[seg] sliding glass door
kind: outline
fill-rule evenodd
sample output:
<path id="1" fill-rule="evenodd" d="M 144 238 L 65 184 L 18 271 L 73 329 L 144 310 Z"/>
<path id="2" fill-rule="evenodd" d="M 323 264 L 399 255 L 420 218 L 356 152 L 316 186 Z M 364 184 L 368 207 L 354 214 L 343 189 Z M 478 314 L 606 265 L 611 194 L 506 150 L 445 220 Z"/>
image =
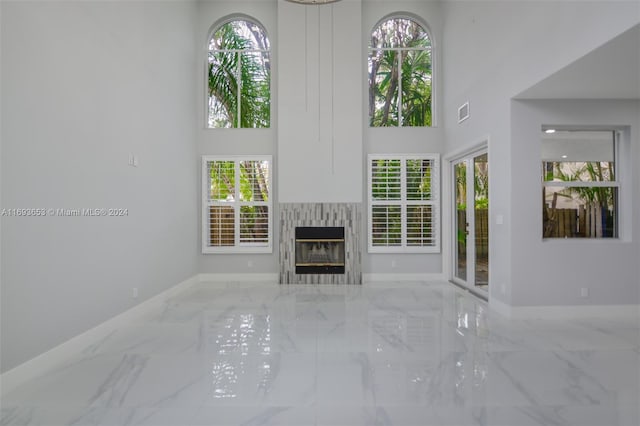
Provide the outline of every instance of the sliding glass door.
<path id="1" fill-rule="evenodd" d="M 453 280 L 459 284 L 471 289 L 487 291 L 489 282 L 489 220 L 488 209 L 489 197 L 488 184 L 489 180 L 488 153 L 484 150 L 456 160 L 452 163 L 453 169 L 453 233 L 452 237 L 453 257 Z"/>

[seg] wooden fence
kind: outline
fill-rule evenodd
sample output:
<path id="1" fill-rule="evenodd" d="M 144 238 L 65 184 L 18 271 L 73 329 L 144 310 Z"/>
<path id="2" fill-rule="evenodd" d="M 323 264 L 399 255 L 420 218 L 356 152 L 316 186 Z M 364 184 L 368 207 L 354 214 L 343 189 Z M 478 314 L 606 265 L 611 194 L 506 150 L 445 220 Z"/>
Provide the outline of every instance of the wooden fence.
<path id="1" fill-rule="evenodd" d="M 613 224 L 613 212 L 603 209 L 597 204 L 591 205 L 582 205 L 577 209 L 557 209 L 544 207 L 543 212 L 543 234 L 544 238 L 580 238 L 613 237 L 615 232 Z"/>
<path id="2" fill-rule="evenodd" d="M 476 257 L 479 258 L 488 256 L 489 221 L 488 209 L 475 209 L 475 233 Z M 466 224 L 466 210 L 457 210 L 457 216 L 458 224 Z M 465 249 L 464 245 L 465 243 L 463 239 L 459 235 L 458 242 L 459 253 Z"/>

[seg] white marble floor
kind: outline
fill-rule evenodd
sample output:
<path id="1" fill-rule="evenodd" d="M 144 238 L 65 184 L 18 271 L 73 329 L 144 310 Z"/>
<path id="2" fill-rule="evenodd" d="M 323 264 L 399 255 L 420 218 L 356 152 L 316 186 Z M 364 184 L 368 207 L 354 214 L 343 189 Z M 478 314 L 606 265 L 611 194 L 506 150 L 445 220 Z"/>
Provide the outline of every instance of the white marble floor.
<path id="1" fill-rule="evenodd" d="M 486 304 L 446 283 L 394 283 L 372 286 L 321 286 L 229 283 L 225 286 L 201 284 L 170 300 L 165 307 L 115 332 L 51 372 L 16 389 L 2 399 L 1 425 L 292 425 L 453 425 L 546 425 L 607 426 L 640 424 L 640 329 L 637 319 L 606 319 L 509 321 L 488 311 Z"/>

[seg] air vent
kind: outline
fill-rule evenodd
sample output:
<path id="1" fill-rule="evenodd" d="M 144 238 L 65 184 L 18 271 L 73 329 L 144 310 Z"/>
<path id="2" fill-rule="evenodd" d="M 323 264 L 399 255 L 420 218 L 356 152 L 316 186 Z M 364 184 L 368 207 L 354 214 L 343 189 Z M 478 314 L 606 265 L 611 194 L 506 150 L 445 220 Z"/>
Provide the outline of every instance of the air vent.
<path id="1" fill-rule="evenodd" d="M 469 102 L 465 102 L 465 103 L 461 105 L 458 109 L 458 123 L 460 123 L 464 121 L 469 118 Z"/>

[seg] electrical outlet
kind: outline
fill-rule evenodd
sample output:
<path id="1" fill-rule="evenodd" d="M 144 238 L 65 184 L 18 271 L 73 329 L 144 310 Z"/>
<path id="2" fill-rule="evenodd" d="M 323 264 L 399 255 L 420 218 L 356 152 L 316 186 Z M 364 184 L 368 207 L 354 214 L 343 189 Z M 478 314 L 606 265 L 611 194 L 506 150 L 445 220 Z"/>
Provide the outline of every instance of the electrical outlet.
<path id="1" fill-rule="evenodd" d="M 589 289 L 587 288 L 581 288 L 581 291 L 580 296 L 584 298 L 589 297 Z"/>
<path id="2" fill-rule="evenodd" d="M 252 260 L 248 260 L 247 263 L 248 268 L 252 268 L 253 266 L 253 262 Z"/>
<path id="3" fill-rule="evenodd" d="M 139 163 L 137 155 L 136 155 L 133 153 L 129 153 L 128 161 L 128 165 L 133 167 L 137 167 Z"/>
<path id="4" fill-rule="evenodd" d="M 394 258 L 391 262 L 391 266 L 392 268 L 396 268 L 397 266 L 397 262 Z"/>
<path id="5" fill-rule="evenodd" d="M 135 287 L 133 288 L 132 289 L 132 298 L 136 299 L 138 296 L 138 289 L 139 288 Z"/>

